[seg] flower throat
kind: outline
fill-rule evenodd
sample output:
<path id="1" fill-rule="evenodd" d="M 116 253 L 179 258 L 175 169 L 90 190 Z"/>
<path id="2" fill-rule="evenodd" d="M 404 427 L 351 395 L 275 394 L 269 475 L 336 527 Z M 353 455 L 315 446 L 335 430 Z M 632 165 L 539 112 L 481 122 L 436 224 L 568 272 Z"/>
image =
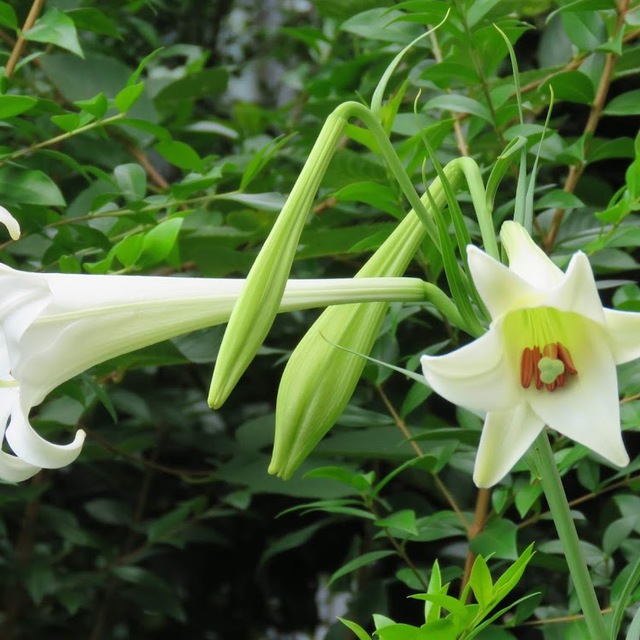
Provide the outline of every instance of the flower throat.
<path id="1" fill-rule="evenodd" d="M 537 390 L 546 390 L 552 392 L 563 387 L 570 377 L 578 374 L 569 350 L 566 345 L 566 338 L 570 333 L 573 314 L 546 307 L 525 309 L 511 313 L 505 320 L 505 337 L 510 348 L 515 348 L 515 352 L 520 354 L 519 368 L 520 374 L 520 382 L 523 388 L 530 388 L 533 384 Z"/>

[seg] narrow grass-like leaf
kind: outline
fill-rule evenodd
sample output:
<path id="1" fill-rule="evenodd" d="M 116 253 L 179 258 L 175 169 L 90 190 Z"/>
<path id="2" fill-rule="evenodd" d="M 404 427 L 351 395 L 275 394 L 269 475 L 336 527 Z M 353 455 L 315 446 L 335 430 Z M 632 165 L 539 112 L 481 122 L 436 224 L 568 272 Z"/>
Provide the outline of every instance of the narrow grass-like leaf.
<path id="1" fill-rule="evenodd" d="M 338 579 L 363 567 L 376 562 L 381 559 L 394 555 L 395 551 L 388 550 L 386 551 L 375 551 L 366 553 L 349 562 L 332 574 L 327 583 L 327 587 L 334 583 Z"/>
<path id="2" fill-rule="evenodd" d="M 496 194 L 499 186 L 506 173 L 518 156 L 516 152 L 522 149 L 526 146 L 527 140 L 524 136 L 518 136 L 509 142 L 503 151 L 493 164 L 489 177 L 486 184 L 486 194 L 487 206 L 490 211 L 493 209 Z"/>
<path id="3" fill-rule="evenodd" d="M 640 608 L 634 616 L 630 625 L 626 636 L 626 640 L 637 640 L 640 636 Z"/>
<path id="4" fill-rule="evenodd" d="M 357 636 L 358 640 L 371 640 L 371 636 L 361 627 L 357 623 L 338 617 L 338 619 Z"/>
<path id="5" fill-rule="evenodd" d="M 416 44 L 427 37 L 438 29 L 447 19 L 449 15 L 449 9 L 442 21 L 437 25 L 415 39 L 405 47 L 396 55 L 383 74 L 377 85 L 371 100 L 371 113 L 380 121 L 382 117 L 382 102 L 385 90 L 389 80 L 400 62 L 406 53 L 412 49 Z"/>
<path id="6" fill-rule="evenodd" d="M 632 570 L 623 588 L 619 598 L 614 608 L 611 632 L 611 640 L 616 640 L 622 623 L 629 598 L 640 582 L 640 560 L 638 560 Z M 637 635 L 634 637 L 640 637 Z"/>

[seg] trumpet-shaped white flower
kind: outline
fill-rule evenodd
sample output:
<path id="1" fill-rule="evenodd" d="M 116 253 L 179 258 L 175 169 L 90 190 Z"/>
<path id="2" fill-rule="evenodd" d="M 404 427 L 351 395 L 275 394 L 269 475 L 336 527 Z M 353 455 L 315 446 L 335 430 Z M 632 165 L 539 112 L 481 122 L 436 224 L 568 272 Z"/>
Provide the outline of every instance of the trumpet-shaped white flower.
<path id="1" fill-rule="evenodd" d="M 4 436 L 15 455 L 0 451 L 0 479 L 16 482 L 30 477 L 42 468 L 57 468 L 67 465 L 79 455 L 85 434 L 80 429 L 71 443 L 57 446 L 39 436 L 31 426 L 28 419 L 31 408 L 39 404 L 52 389 L 92 366 L 119 355 L 192 331 L 227 322 L 244 284 L 245 280 L 168 277 L 26 273 L 0 264 L 0 444 Z M 377 279 L 358 278 L 337 280 L 292 280 L 287 283 L 280 311 L 289 311 L 341 303 L 377 300 L 422 300 L 422 282 L 416 279 L 387 278 Z"/>
<path id="2" fill-rule="evenodd" d="M 435 391 L 455 404 L 487 413 L 475 464 L 474 481 L 479 487 L 488 487 L 500 481 L 523 455 L 546 425 L 597 453 L 615 465 L 624 466 L 630 462 L 621 435 L 616 365 L 640 358 L 640 314 L 606 309 L 602 306 L 588 259 L 582 252 L 574 254 L 565 274 L 535 244 L 523 227 L 513 221 L 502 226 L 501 237 L 509 258 L 508 268 L 475 247 L 468 246 L 468 258 L 471 275 L 492 319 L 489 331 L 473 342 L 445 356 L 423 356 L 421 362 L 427 382 Z"/>

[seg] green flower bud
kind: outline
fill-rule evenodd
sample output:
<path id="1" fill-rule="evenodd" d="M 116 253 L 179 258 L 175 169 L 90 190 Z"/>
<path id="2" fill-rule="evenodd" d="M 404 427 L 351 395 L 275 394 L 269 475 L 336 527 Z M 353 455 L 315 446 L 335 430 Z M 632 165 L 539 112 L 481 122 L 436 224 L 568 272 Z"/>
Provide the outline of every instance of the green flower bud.
<path id="1" fill-rule="evenodd" d="M 356 354 L 368 354 L 373 347 L 388 308 L 388 302 L 351 304 L 326 309 L 299 343 L 288 362 L 282 377 L 277 400 L 274 450 L 268 473 L 288 479 L 338 419 L 352 395 L 366 363 L 366 359 Z M 425 227 L 412 210 L 355 277 L 397 276 L 403 274 L 425 236 Z M 438 178 L 430 189 L 437 206 L 444 206 L 446 198 Z M 425 287 L 425 299 L 432 291 L 438 300 L 447 299 L 437 287 Z M 457 181 L 462 177 L 457 170 L 449 179 Z M 428 207 L 428 199 L 423 195 L 423 201 Z M 448 309 L 454 316 L 457 311 Z"/>
<path id="2" fill-rule="evenodd" d="M 211 407 L 217 408 L 222 405 L 261 346 L 277 314 L 303 227 L 321 181 L 347 124 L 348 108 L 341 104 L 328 118 L 276 222 L 249 272 L 246 284 L 234 308 L 220 348 L 211 383 L 208 402 Z"/>

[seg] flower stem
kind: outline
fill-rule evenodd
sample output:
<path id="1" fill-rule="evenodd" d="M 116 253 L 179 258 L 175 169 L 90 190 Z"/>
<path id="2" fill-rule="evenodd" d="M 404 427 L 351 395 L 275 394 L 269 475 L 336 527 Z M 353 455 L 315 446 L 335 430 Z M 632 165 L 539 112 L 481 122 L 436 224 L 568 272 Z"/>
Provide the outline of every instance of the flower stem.
<path id="1" fill-rule="evenodd" d="M 542 484 L 559 537 L 564 549 L 568 566 L 585 619 L 592 640 L 607 640 L 608 637 L 601 611 L 589 572 L 580 548 L 580 541 L 571 514 L 567 499 L 546 432 L 545 430 L 535 441 Z"/>

